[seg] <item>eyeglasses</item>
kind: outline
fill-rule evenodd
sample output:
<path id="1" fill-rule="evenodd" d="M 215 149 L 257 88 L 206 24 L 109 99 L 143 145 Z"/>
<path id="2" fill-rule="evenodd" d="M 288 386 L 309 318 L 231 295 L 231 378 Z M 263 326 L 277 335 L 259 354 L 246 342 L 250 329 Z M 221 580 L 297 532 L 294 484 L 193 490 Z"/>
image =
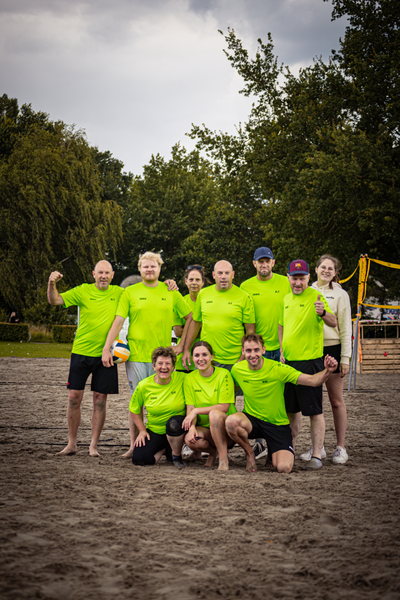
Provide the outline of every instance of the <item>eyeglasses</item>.
<path id="1" fill-rule="evenodd" d="M 189 271 L 195 269 L 201 271 L 203 271 L 204 267 L 200 265 L 188 265 L 186 270 Z"/>

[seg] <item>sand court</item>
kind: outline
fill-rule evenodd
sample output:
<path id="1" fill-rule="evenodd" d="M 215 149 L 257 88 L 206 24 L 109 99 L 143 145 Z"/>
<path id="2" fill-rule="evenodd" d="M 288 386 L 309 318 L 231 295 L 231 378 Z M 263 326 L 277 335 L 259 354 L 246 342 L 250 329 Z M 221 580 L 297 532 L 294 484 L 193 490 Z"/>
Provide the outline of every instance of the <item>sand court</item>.
<path id="1" fill-rule="evenodd" d="M 231 453 L 233 461 L 227 474 L 194 462 L 181 472 L 165 462 L 153 467 L 136 467 L 119 457 L 129 445 L 127 418 L 129 394 L 123 366 L 120 370 L 120 396 L 109 397 L 106 423 L 99 443 L 100 458 L 88 457 L 92 401 L 90 389 L 85 392 L 76 456 L 56 457 L 67 441 L 66 417 L 68 360 L 1 358 L 0 394 L 1 418 L 0 440 L 1 466 L 0 518 L 1 526 L 0 594 L 2 599 L 100 600 L 133 598 L 142 600 L 247 599 L 271 598 L 319 600 L 353 599 L 392 600 L 400 598 L 399 484 L 399 420 L 400 374 L 358 374 L 356 391 L 344 392 L 349 416 L 347 446 L 350 458 L 346 465 L 332 465 L 329 460 L 336 445 L 329 401 L 324 393 L 327 459 L 319 472 L 306 472 L 297 458 L 292 475 L 275 474 L 262 458 L 257 473 L 246 473 L 244 452 L 236 446 Z M 306 419 L 298 442 L 297 455 L 309 448 L 309 427 Z"/>

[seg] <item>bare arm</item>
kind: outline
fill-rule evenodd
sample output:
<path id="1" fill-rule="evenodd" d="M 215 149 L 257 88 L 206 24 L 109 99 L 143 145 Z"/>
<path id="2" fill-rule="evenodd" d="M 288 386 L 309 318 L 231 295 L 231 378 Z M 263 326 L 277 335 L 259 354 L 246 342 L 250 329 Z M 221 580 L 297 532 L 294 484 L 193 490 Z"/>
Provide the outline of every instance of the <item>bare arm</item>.
<path id="1" fill-rule="evenodd" d="M 120 316 L 116 316 L 107 336 L 102 355 L 102 362 L 105 367 L 109 367 L 113 366 L 113 360 L 111 355 L 110 348 L 112 344 L 117 338 L 125 319 Z"/>
<path id="2" fill-rule="evenodd" d="M 230 403 L 223 403 L 215 405 L 200 407 L 195 408 L 194 406 L 187 406 L 187 415 L 184 420 L 182 425 L 185 430 L 188 430 L 192 424 L 195 424 L 198 415 L 207 415 L 213 410 L 218 410 L 225 413 L 229 410 Z"/>
<path id="3" fill-rule="evenodd" d="M 48 300 L 51 305 L 63 305 L 64 303 L 62 296 L 59 293 L 56 287 L 56 283 L 64 276 L 60 273 L 55 271 L 50 274 L 48 282 L 47 293 Z"/>
<path id="4" fill-rule="evenodd" d="M 285 359 L 283 353 L 282 341 L 283 339 L 283 326 L 279 324 L 278 327 L 278 331 L 280 350 L 280 361 L 283 363 L 285 363 Z"/>
<path id="5" fill-rule="evenodd" d="M 135 441 L 135 446 L 144 446 L 146 442 L 146 439 L 150 440 L 150 436 L 147 431 L 140 414 L 136 414 L 132 412 L 132 418 L 134 423 L 138 429 L 139 433 Z"/>
<path id="6" fill-rule="evenodd" d="M 250 334 L 251 333 L 255 334 L 256 328 L 254 323 L 248 324 L 250 323 L 245 323 L 244 326 L 245 326 L 246 334 Z"/>
<path id="7" fill-rule="evenodd" d="M 174 325 L 173 328 L 174 332 L 177 337 L 177 338 L 181 338 L 184 328 L 182 325 Z"/>
<path id="8" fill-rule="evenodd" d="M 182 334 L 180 337 L 181 338 L 178 344 L 174 347 L 174 351 L 176 355 L 182 353 L 184 349 L 185 341 L 189 328 L 190 324 L 192 321 L 192 312 L 191 312 L 183 318 L 186 320 L 185 325 L 183 329 Z"/>
<path id="9" fill-rule="evenodd" d="M 324 364 L 325 369 L 322 371 L 313 375 L 305 374 L 300 375 L 297 380 L 297 384 L 306 386 L 317 387 L 323 384 L 337 368 L 338 362 L 332 357 L 326 354 Z"/>
<path id="10" fill-rule="evenodd" d="M 195 321 L 193 318 L 190 322 L 184 343 L 184 348 L 182 358 L 182 363 L 184 367 L 188 370 L 187 364 L 191 365 L 190 353 L 190 349 L 200 330 L 201 326 L 201 322 Z M 186 328 L 187 322 L 185 326 Z"/>

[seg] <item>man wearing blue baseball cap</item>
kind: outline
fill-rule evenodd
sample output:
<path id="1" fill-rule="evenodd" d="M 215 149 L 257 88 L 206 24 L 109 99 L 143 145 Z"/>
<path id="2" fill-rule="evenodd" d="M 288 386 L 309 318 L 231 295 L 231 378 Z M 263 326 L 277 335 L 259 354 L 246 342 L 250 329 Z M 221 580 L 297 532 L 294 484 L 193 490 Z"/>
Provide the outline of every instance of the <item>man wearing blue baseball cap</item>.
<path id="1" fill-rule="evenodd" d="M 323 329 L 324 323 L 331 327 L 336 327 L 336 319 L 323 295 L 309 285 L 310 273 L 308 263 L 300 258 L 289 263 L 287 277 L 292 291 L 284 297 L 279 324 L 279 336 L 281 344 L 281 361 L 304 373 L 313 374 L 324 370 L 323 355 Z M 310 425 L 313 450 L 313 456 L 305 468 L 314 469 L 322 468 L 321 453 L 324 441 L 325 429 L 325 423 L 322 411 L 322 385 L 316 388 L 308 387 L 298 388 L 290 383 L 285 385 L 285 404 L 292 431 L 294 448 L 301 425 L 301 414 L 310 417 Z"/>
<path id="2" fill-rule="evenodd" d="M 264 341 L 265 351 L 262 357 L 280 362 L 280 348 L 278 327 L 283 299 L 291 290 L 287 277 L 273 272 L 275 261 L 272 250 L 267 247 L 260 247 L 255 250 L 253 258 L 253 264 L 256 270 L 256 275 L 243 282 L 240 287 L 249 294 L 253 300 L 255 315 L 256 334 L 260 335 Z M 257 439 L 253 449 L 256 459 L 261 458 L 267 454 L 266 444 L 263 439 Z"/>

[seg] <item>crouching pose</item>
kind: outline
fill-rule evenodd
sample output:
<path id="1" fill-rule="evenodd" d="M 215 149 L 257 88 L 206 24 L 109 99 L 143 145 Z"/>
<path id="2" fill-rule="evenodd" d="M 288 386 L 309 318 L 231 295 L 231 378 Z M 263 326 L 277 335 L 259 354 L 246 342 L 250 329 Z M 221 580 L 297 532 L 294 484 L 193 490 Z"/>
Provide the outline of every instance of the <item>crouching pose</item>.
<path id="1" fill-rule="evenodd" d="M 132 455 L 132 462 L 136 465 L 152 465 L 157 463 L 164 454 L 178 468 L 183 468 L 187 465 L 182 461 L 181 452 L 185 433 L 182 427 L 185 413 L 185 403 L 183 391 L 183 383 L 187 375 L 173 371 L 176 359 L 173 349 L 169 347 L 159 347 L 152 352 L 152 363 L 155 373 L 139 382 L 132 396 L 129 407 L 132 414 L 133 421 L 139 431 Z M 147 428 L 143 423 L 143 408 L 147 409 Z"/>
<path id="2" fill-rule="evenodd" d="M 218 451 L 219 459 L 219 469 L 228 470 L 228 459 L 227 450 L 236 443 L 226 436 L 225 421 L 227 416 L 236 412 L 235 404 L 234 383 L 229 370 L 212 366 L 213 354 L 211 345 L 205 341 L 198 341 L 192 347 L 192 357 L 196 370 L 185 376 L 184 387 L 185 400 L 187 407 L 187 415 L 182 425 L 187 432 L 185 439 L 185 444 L 195 452 L 206 452 L 210 454 L 205 466 L 214 467 Z"/>
<path id="3" fill-rule="evenodd" d="M 315 387 L 322 385 L 336 369 L 337 361 L 329 355 L 325 357 L 324 370 L 313 375 L 304 374 L 287 365 L 263 358 L 265 350 L 263 339 L 259 334 L 248 334 L 242 338 L 242 349 L 245 360 L 235 364 L 232 370 L 232 377 L 243 390 L 244 398 L 244 412 L 231 415 L 226 419 L 226 429 L 229 436 L 243 448 L 246 454 L 247 462 L 246 469 L 252 473 L 257 469 L 253 450 L 248 439 L 262 438 L 267 441 L 268 453 L 273 465 L 278 472 L 290 473 L 294 463 L 294 454 L 292 446 L 292 434 L 285 408 L 284 395 L 284 388 L 286 381 L 294 384 Z"/>

